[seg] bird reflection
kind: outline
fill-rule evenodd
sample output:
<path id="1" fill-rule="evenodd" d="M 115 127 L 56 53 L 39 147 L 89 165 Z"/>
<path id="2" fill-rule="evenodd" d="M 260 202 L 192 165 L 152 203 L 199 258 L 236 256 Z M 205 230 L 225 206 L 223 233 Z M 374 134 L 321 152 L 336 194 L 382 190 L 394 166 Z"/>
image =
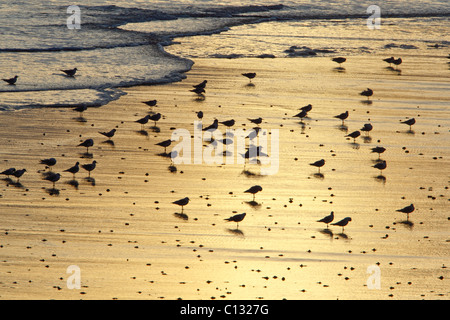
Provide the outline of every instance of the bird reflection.
<path id="1" fill-rule="evenodd" d="M 177 167 L 173 165 L 172 165 L 168 166 L 168 168 L 169 172 L 173 173 L 177 172 Z"/>
<path id="2" fill-rule="evenodd" d="M 414 223 L 410 221 L 407 219 L 408 220 L 404 220 L 399 222 L 398 223 L 402 224 L 409 229 L 412 229 L 414 225 Z"/>
<path id="3" fill-rule="evenodd" d="M 75 117 L 72 119 L 80 123 L 84 123 L 87 122 L 87 119 L 82 116 L 78 116 L 80 117 Z"/>
<path id="4" fill-rule="evenodd" d="M 60 190 L 55 188 L 45 188 L 45 192 L 52 196 L 59 196 L 60 194 Z"/>
<path id="5" fill-rule="evenodd" d="M 115 144 L 113 140 L 108 139 L 108 140 L 103 141 L 100 143 L 105 144 L 107 144 L 113 147 L 115 146 Z"/>
<path id="6" fill-rule="evenodd" d="M 242 237 L 244 236 L 244 232 L 242 230 L 238 229 L 233 229 L 227 228 L 229 229 L 225 229 L 230 233 L 238 236 L 242 236 Z"/>
<path id="7" fill-rule="evenodd" d="M 93 158 L 93 154 L 92 153 L 84 152 L 85 153 L 80 153 L 80 158 L 87 159 L 91 159 Z"/>
<path id="8" fill-rule="evenodd" d="M 381 174 L 379 175 L 374 177 L 375 180 L 384 184 L 386 183 L 386 177 Z"/>
<path id="9" fill-rule="evenodd" d="M 69 181 L 66 183 L 72 186 L 76 189 L 78 189 L 79 183 L 77 180 L 73 179 Z"/>
<path id="10" fill-rule="evenodd" d="M 253 200 L 251 201 L 247 201 L 243 202 L 245 203 L 251 207 L 257 209 L 258 209 L 263 205 Z"/>
<path id="11" fill-rule="evenodd" d="M 159 129 L 161 128 L 156 126 L 152 126 L 149 128 L 153 131 L 152 132 L 158 133 L 162 130 Z"/>
<path id="12" fill-rule="evenodd" d="M 363 104 L 372 105 L 373 103 L 373 101 L 371 100 L 361 100 L 360 102 Z"/>
<path id="13" fill-rule="evenodd" d="M 258 178 L 266 176 L 259 173 L 253 172 L 247 169 L 245 170 L 243 170 L 241 174 L 246 175 L 244 176 L 249 177 Z"/>
<path id="14" fill-rule="evenodd" d="M 366 143 L 371 143 L 372 141 L 372 137 L 370 136 L 363 136 L 362 138 L 365 144 Z"/>
<path id="15" fill-rule="evenodd" d="M 318 179 L 323 180 L 324 178 L 324 174 L 322 173 L 316 172 L 318 173 L 314 173 L 313 176 Z"/>
<path id="16" fill-rule="evenodd" d="M 332 70 L 335 72 L 340 73 L 345 73 L 346 71 L 347 70 L 343 67 L 336 67 Z"/>
<path id="17" fill-rule="evenodd" d="M 349 240 L 349 239 L 348 235 L 342 232 L 340 233 L 335 235 L 339 238 L 343 238 L 341 239 Z"/>
<path id="18" fill-rule="evenodd" d="M 326 228 L 327 229 L 323 229 L 319 230 L 319 232 L 329 237 L 331 238 L 329 239 L 333 239 L 333 233 L 330 229 Z"/>
<path id="19" fill-rule="evenodd" d="M 136 131 L 136 133 L 142 136 L 148 137 L 149 134 L 148 133 L 146 130 L 140 130 Z"/>
<path id="20" fill-rule="evenodd" d="M 341 125 L 337 126 L 338 129 L 339 130 L 346 133 L 348 132 L 348 126 L 344 125 Z"/>
<path id="21" fill-rule="evenodd" d="M 176 212 L 175 211 L 174 216 L 183 220 L 188 220 L 188 215 L 187 215 L 183 213 L 179 213 Z"/>
<path id="22" fill-rule="evenodd" d="M 97 185 L 96 184 L 96 182 L 95 178 L 91 177 L 87 177 L 83 179 L 85 180 L 90 184 L 93 186 Z"/>

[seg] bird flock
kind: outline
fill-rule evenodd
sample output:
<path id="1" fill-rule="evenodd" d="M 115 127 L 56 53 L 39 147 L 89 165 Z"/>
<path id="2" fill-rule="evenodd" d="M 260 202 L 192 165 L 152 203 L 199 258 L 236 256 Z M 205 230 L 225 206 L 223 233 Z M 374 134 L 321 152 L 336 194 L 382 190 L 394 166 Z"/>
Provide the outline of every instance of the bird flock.
<path id="1" fill-rule="evenodd" d="M 42 175 L 42 179 L 51 183 L 55 192 L 56 183 L 61 179 L 62 174 L 58 172 L 52 172 L 58 161 L 54 158 L 41 159 L 39 163 L 46 167 Z M 73 166 L 62 171 L 72 175 L 73 182 L 81 167 L 86 171 L 88 175 L 86 179 L 91 179 L 91 172 L 97 167 L 97 160 L 91 162 L 82 164 L 78 160 Z M 352 221 L 352 217 L 346 217 L 338 221 L 333 223 L 335 216 L 333 212 L 316 222 L 326 223 L 327 228 L 330 225 L 342 227 L 342 233 L 347 224 Z M 142 132 L 149 121 L 153 121 L 155 128 L 158 121 L 163 118 L 163 114 L 151 112 L 152 113 L 133 121 L 139 124 Z M 378 153 L 378 158 L 377 162 L 373 167 L 381 172 L 387 168 L 387 161 L 381 160 L 381 156 L 386 150 L 386 148 L 378 146 L 371 149 L 371 153 Z M 356 130 L 346 135 L 347 138 L 352 139 L 354 144 L 361 135 L 362 131 L 367 137 L 373 129 L 372 123 L 366 123 L 360 130 Z M 11 176 L 16 178 L 18 184 L 20 178 L 28 171 L 24 168 L 20 170 L 12 167 L 4 170 L 0 173 L 10 179 Z M 230 119 L 222 121 L 215 119 L 212 124 L 202 129 L 206 131 L 216 130 L 220 124 L 228 128 L 235 126 L 235 119 Z M 196 94 L 198 99 L 204 99 L 206 92 L 206 86 L 209 81 L 205 80 L 198 84 L 194 85 L 190 91 Z M 85 156 L 92 159 L 92 154 L 88 153 L 94 145 L 94 139 L 88 138 L 75 146 L 86 148 Z M 313 106 L 310 104 L 300 108 L 298 113 L 293 116 L 295 118 L 300 118 L 301 122 L 308 117 L 308 113 L 312 111 Z M 237 223 L 237 228 L 246 216 L 246 213 L 239 213 L 223 220 Z M 164 155 L 173 157 L 173 153 L 167 153 L 167 148 L 172 144 L 172 139 L 167 139 L 155 144 L 156 145 L 164 148 Z M 252 202 L 255 202 L 255 195 L 264 189 L 259 185 L 255 185 L 242 192 L 252 194 Z M 184 197 L 171 203 L 181 207 L 181 213 L 184 213 L 184 207 L 188 205 L 190 201 L 189 197 Z M 250 152 L 252 147 L 249 147 L 246 154 L 241 155 L 245 158 L 250 158 L 250 154 L 258 156 L 265 155 L 261 151 L 261 147 L 257 147 L 253 146 L 256 150 L 255 154 Z M 345 111 L 333 117 L 340 120 L 343 127 L 349 116 L 349 111 Z M 321 159 L 309 164 L 318 169 L 317 175 L 322 175 L 320 170 L 325 164 L 325 160 Z M 117 131 L 115 128 L 108 131 L 97 132 L 111 141 Z M 358 94 L 365 97 L 369 100 L 375 94 L 372 89 L 368 88 Z M 409 220 L 409 214 L 413 212 L 415 208 L 413 204 L 396 211 L 408 214 L 406 215 Z M 388 63 L 397 66 L 402 63 L 402 59 L 391 57 L 383 60 Z M 157 106 L 157 99 L 141 101 L 151 109 Z M 242 73 L 253 86 L 252 80 L 256 78 L 256 73 L 252 72 Z M 413 117 L 400 123 L 407 125 L 411 131 L 413 125 L 417 122 Z M 61 70 L 67 77 L 74 77 L 78 69 Z M 258 126 L 262 123 L 263 119 L 260 117 L 256 118 L 247 118 L 251 123 Z M 343 57 L 336 57 L 331 60 L 338 63 L 340 67 L 348 60 Z M 73 108 L 73 111 L 79 112 L 81 117 L 87 109 L 86 105 Z M 15 85 L 18 79 L 17 74 L 14 78 L 2 79 L 10 85 Z M 232 143 L 232 139 L 224 139 L 218 142 L 225 144 Z M 204 115 L 202 111 L 196 111 L 198 119 L 202 119 Z M 249 134 L 257 135 L 259 131 L 260 127 L 255 127 L 255 131 Z"/>

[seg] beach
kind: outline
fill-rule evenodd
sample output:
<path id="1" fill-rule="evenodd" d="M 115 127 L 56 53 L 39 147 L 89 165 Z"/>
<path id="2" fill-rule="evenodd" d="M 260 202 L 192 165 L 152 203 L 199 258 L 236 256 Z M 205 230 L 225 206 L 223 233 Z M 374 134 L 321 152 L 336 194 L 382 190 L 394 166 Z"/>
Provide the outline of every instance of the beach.
<path id="1" fill-rule="evenodd" d="M 447 58 L 439 54 L 420 57 L 403 55 L 403 63 L 397 68 L 388 68 L 381 55 L 352 55 L 340 68 L 330 57 L 258 59 L 197 59 L 183 81 L 167 84 L 125 88 L 126 95 L 101 107 L 87 109 L 82 115 L 69 108 L 33 108 L 1 113 L 0 134 L 2 171 L 11 167 L 28 169 L 18 182 L 12 177 L 1 180 L 0 198 L 2 218 L 0 241 L 0 299 L 112 299 L 193 300 L 288 299 L 449 299 L 449 231 L 450 101 Z M 239 162 L 236 153 L 232 163 L 193 163 L 173 164 L 157 143 L 171 138 L 174 131 L 184 129 L 194 137 L 198 111 L 203 111 L 203 127 L 215 121 L 236 120 L 233 129 L 251 130 L 255 126 L 247 119 L 262 117 L 260 128 L 271 138 L 263 150 L 280 164 L 272 174 L 260 174 L 264 165 Z M 62 175 L 53 190 L 51 181 L 43 181 L 44 166 L 39 161 L 50 156 L 58 160 L 51 170 Z M 67 267 L 79 266 L 81 287 L 69 289 Z M 97 166 L 90 174 L 82 168 L 75 176 L 63 171 L 77 163 L 86 164 L 97 160 Z M 346 217 L 353 218 L 344 228 L 316 222 L 334 211 L 334 223 Z M 378 145 L 387 149 L 380 157 L 388 163 L 382 172 L 374 167 L 379 155 L 370 151 Z M 374 130 L 353 140 L 345 135 L 362 128 L 365 123 L 371 123 Z M 156 124 L 150 120 L 143 128 L 136 121 L 150 113 L 163 114 Z M 204 80 L 208 81 L 203 100 L 190 90 Z M 310 103 L 313 107 L 305 119 L 294 118 L 300 108 Z M 223 219 L 244 212 L 247 216 L 238 224 Z M 77 145 L 89 138 L 95 141 L 89 152 Z M 182 209 L 171 202 L 190 197 L 190 203 Z M 118 129 L 111 141 L 97 132 Z M 263 187 L 255 196 L 243 192 L 254 185 Z M 395 211 L 412 204 L 416 207 L 410 215 Z M 369 87 L 375 92 L 370 99 L 358 94 Z M 326 164 L 319 170 L 309 164 L 324 158 Z M 367 282 L 377 274 L 380 287 L 374 288 Z M 334 116 L 346 111 L 350 114 L 344 123 Z M 151 108 L 141 102 L 157 98 L 157 106 Z M 411 118 L 417 119 L 412 128 L 400 122 Z M 241 75 L 247 71 L 258 75 L 251 81 Z M 227 128 L 219 123 L 219 130 L 224 134 Z M 210 142 L 202 141 L 203 151 Z M 279 150 L 278 155 L 271 153 L 276 146 Z"/>

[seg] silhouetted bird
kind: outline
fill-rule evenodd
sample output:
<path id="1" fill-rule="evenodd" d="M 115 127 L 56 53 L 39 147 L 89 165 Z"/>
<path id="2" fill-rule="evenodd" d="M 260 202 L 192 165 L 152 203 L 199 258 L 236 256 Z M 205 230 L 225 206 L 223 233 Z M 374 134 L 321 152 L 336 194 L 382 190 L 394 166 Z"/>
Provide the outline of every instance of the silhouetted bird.
<path id="1" fill-rule="evenodd" d="M 14 177 L 18 178 L 17 179 L 17 182 L 19 182 L 20 177 L 28 170 L 24 169 L 20 169 L 22 170 L 17 170 L 13 172 Z"/>
<path id="2" fill-rule="evenodd" d="M 147 124 L 150 117 L 150 115 L 146 115 L 146 116 L 142 118 L 135 121 L 136 122 L 141 124 L 141 130 L 145 124 Z"/>
<path id="3" fill-rule="evenodd" d="M 239 221 L 240 222 L 245 218 L 246 214 L 247 213 L 240 213 L 242 214 L 237 214 L 228 218 L 224 219 L 225 220 L 231 222 L 236 222 L 237 224 L 237 229 L 239 225 Z"/>
<path id="4" fill-rule="evenodd" d="M 150 100 L 148 101 L 143 101 L 143 103 L 150 107 L 153 107 L 157 105 L 157 100 Z"/>
<path id="5" fill-rule="evenodd" d="M 249 121 L 253 123 L 258 125 L 261 124 L 263 119 L 260 117 L 258 118 L 252 119 L 248 119 Z"/>
<path id="6" fill-rule="evenodd" d="M 55 189 L 55 183 L 60 180 L 60 176 L 61 177 L 59 173 L 50 173 L 44 177 L 44 181 L 45 180 L 49 181 L 53 183 L 53 189 Z"/>
<path id="7" fill-rule="evenodd" d="M 228 127 L 232 127 L 235 123 L 235 121 L 236 120 L 232 119 L 230 120 L 229 120 L 221 122 L 220 123 Z"/>
<path id="8" fill-rule="evenodd" d="M 367 88 L 367 90 L 362 91 L 360 94 L 360 95 L 365 96 L 369 99 L 373 94 L 373 90 L 369 88 Z"/>
<path id="9" fill-rule="evenodd" d="M 379 160 L 381 155 L 381 154 L 385 152 L 387 150 L 383 147 L 378 147 L 378 146 L 371 149 L 372 151 L 370 152 L 374 153 L 378 153 L 379 155 Z"/>
<path id="10" fill-rule="evenodd" d="M 199 87 L 201 88 L 195 88 L 189 91 L 192 92 L 193 92 L 200 96 L 207 91 L 204 90 L 206 89 Z"/>
<path id="11" fill-rule="evenodd" d="M 173 140 L 169 139 L 158 143 L 155 144 L 162 147 L 164 147 L 164 151 L 166 154 L 166 148 L 170 146 L 172 141 Z"/>
<path id="12" fill-rule="evenodd" d="M 341 120 L 342 120 L 342 125 L 344 125 L 344 121 L 348 118 L 349 114 L 349 112 L 347 111 L 345 112 L 340 114 L 333 117 Z"/>
<path id="13" fill-rule="evenodd" d="M 412 124 L 413 126 L 416 122 L 415 118 L 412 118 L 405 121 L 400 122 L 403 124 L 409 125 L 410 129 L 411 132 Z"/>
<path id="14" fill-rule="evenodd" d="M 332 61 L 336 62 L 340 65 L 346 61 L 346 58 L 342 57 L 335 57 L 337 58 L 332 58 Z"/>
<path id="15" fill-rule="evenodd" d="M 243 76 L 247 77 L 250 81 L 256 77 L 256 73 L 242 73 Z"/>
<path id="16" fill-rule="evenodd" d="M 350 137 L 354 139 L 354 142 L 356 142 L 356 138 L 360 136 L 360 131 L 355 131 L 347 135 L 346 136 L 346 137 Z"/>
<path id="17" fill-rule="evenodd" d="M 207 81 L 208 80 L 205 80 L 200 83 L 192 86 L 195 88 L 198 89 L 204 89 L 206 87 Z"/>
<path id="18" fill-rule="evenodd" d="M 15 77 L 8 79 L 1 79 L 6 82 L 10 85 L 15 85 L 16 81 L 17 83 L 18 76 L 16 75 Z"/>
<path id="19" fill-rule="evenodd" d="M 154 121 L 156 127 L 157 120 L 158 122 L 161 118 L 163 116 L 159 113 L 152 115 L 148 118 L 153 121 Z"/>
<path id="20" fill-rule="evenodd" d="M 73 111 L 79 112 L 80 113 L 80 117 L 83 113 L 83 112 L 87 110 L 87 106 L 81 105 L 83 106 L 78 106 L 73 109 Z"/>
<path id="21" fill-rule="evenodd" d="M 398 212 L 406 213 L 407 215 L 407 219 L 409 219 L 409 214 L 412 213 L 415 209 L 414 205 L 413 204 L 409 204 L 411 205 L 405 207 L 401 209 L 395 210 Z"/>
<path id="22" fill-rule="evenodd" d="M 309 104 L 305 106 L 300 108 L 300 110 L 302 110 L 308 112 L 312 110 L 312 106 L 313 105 Z"/>
<path id="23" fill-rule="evenodd" d="M 49 159 L 44 159 L 39 162 L 42 164 L 44 164 L 51 169 L 51 167 L 55 165 L 57 161 L 56 160 L 55 158 L 47 158 Z"/>
<path id="24" fill-rule="evenodd" d="M 380 170 L 380 172 L 381 174 L 382 170 L 386 169 L 387 165 L 387 163 L 384 159 L 383 161 L 376 163 L 373 167 Z"/>
<path id="25" fill-rule="evenodd" d="M 307 115 L 307 111 L 303 110 L 301 112 L 293 116 L 293 117 L 297 117 L 301 119 L 302 121 Z"/>
<path id="26" fill-rule="evenodd" d="M 75 162 L 77 163 L 73 166 L 63 171 L 65 172 L 69 172 L 73 174 L 73 179 L 75 179 L 75 174 L 79 172 L 79 162 Z"/>
<path id="27" fill-rule="evenodd" d="M 333 225 L 341 226 L 342 228 L 342 232 L 344 232 L 344 227 L 351 221 L 352 221 L 351 217 L 347 217 L 335 223 L 330 224 Z"/>
<path id="28" fill-rule="evenodd" d="M 189 203 L 190 199 L 187 197 L 184 198 L 173 202 L 171 203 L 176 204 L 182 207 L 182 213 L 183 211 L 184 206 L 185 206 Z"/>
<path id="29" fill-rule="evenodd" d="M 218 127 L 218 123 L 219 123 L 217 119 L 215 119 L 212 124 L 207 127 L 203 128 L 203 131 L 212 130 L 216 130 Z"/>
<path id="30" fill-rule="evenodd" d="M 382 60 L 390 64 L 391 65 L 395 59 L 394 57 L 391 57 L 389 58 L 384 59 Z"/>
<path id="31" fill-rule="evenodd" d="M 393 64 L 397 66 L 401 64 L 402 63 L 402 59 L 400 58 L 396 59 L 395 58 L 392 62 Z"/>
<path id="32" fill-rule="evenodd" d="M 93 139 L 87 139 L 78 145 L 76 146 L 81 146 L 86 147 L 86 153 L 89 153 L 89 147 L 91 147 L 95 144 L 94 143 Z"/>
<path id="33" fill-rule="evenodd" d="M 76 68 L 72 69 L 70 69 L 62 70 L 60 71 L 64 72 L 67 76 L 72 77 L 75 75 L 78 69 Z"/>
<path id="34" fill-rule="evenodd" d="M 325 161 L 326 160 L 323 159 L 319 160 L 313 163 L 310 163 L 311 166 L 314 166 L 318 168 L 318 172 L 320 173 L 320 168 L 324 166 L 325 162 Z"/>
<path id="35" fill-rule="evenodd" d="M 204 115 L 202 111 L 198 111 L 200 112 L 196 112 L 197 116 L 198 119 L 202 119 Z"/>
<path id="36" fill-rule="evenodd" d="M 15 168 L 10 168 L 6 170 L 5 170 L 2 172 L 0 174 L 6 175 L 9 178 L 10 175 L 13 175 L 16 170 Z"/>
<path id="37" fill-rule="evenodd" d="M 255 185 L 248 189 L 249 190 L 244 191 L 244 193 L 251 193 L 253 196 L 253 202 L 255 199 L 255 194 L 261 191 L 262 191 L 262 187 L 258 185 Z"/>
<path id="38" fill-rule="evenodd" d="M 319 220 L 316 222 L 322 222 L 326 224 L 328 229 L 328 224 L 332 222 L 334 219 L 334 213 L 333 210 L 330 214 Z"/>
<path id="39" fill-rule="evenodd" d="M 99 130 L 99 133 L 106 137 L 110 139 L 115 135 L 116 131 L 116 129 L 113 129 L 108 132 L 100 132 Z"/>
<path id="40" fill-rule="evenodd" d="M 365 124 L 364 124 L 363 128 L 359 129 L 362 131 L 367 133 L 368 135 L 369 133 L 373 128 L 373 126 L 369 123 Z"/>
<path id="41" fill-rule="evenodd" d="M 86 170 L 87 172 L 88 170 L 88 177 L 90 177 L 91 170 L 92 172 L 96 167 L 97 162 L 95 159 L 92 163 L 88 164 L 86 164 L 82 165 L 82 168 Z"/>

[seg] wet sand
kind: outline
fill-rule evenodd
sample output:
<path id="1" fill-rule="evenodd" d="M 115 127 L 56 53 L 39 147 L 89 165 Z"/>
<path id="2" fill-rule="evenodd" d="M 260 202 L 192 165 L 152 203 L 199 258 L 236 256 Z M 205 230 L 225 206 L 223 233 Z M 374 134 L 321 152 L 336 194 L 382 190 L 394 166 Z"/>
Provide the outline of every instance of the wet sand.
<path id="1" fill-rule="evenodd" d="M 387 68 L 381 56 L 349 57 L 341 70 L 328 58 L 300 59 L 198 59 L 184 81 L 172 84 L 127 88 L 127 95 L 103 107 L 87 109 L 82 116 L 70 109 L 33 109 L 2 113 L 0 117 L 1 171 L 11 167 L 28 169 L 18 184 L 15 178 L 1 180 L 0 201 L 2 220 L 0 239 L 0 299 L 218 299 L 449 299 L 450 266 L 449 159 L 450 96 L 447 60 L 443 57 L 404 57 L 401 72 Z M 196 111 L 204 111 L 203 125 L 235 118 L 235 129 L 254 127 L 246 118 L 263 117 L 261 129 L 279 130 L 279 169 L 276 175 L 261 175 L 259 164 L 180 164 L 170 170 L 170 158 L 161 156 L 165 149 L 154 144 L 170 138 L 175 129 L 187 129 L 193 136 Z M 45 169 L 38 160 L 51 157 L 58 159 L 51 171 L 63 174 L 53 191 L 51 182 L 41 179 Z M 151 109 L 164 115 L 155 128 L 151 120 L 143 129 L 135 121 L 152 111 L 142 101 L 157 99 L 159 105 Z M 69 265 L 79 266 L 81 273 L 81 289 L 70 289 L 66 286 Z M 98 161 L 90 179 L 82 168 L 73 181 L 72 174 L 63 171 L 78 162 L 82 164 Z M 353 219 L 345 228 L 316 222 L 333 211 L 337 222 L 346 216 Z M 381 289 L 369 289 L 367 267 L 379 266 Z M 388 162 L 381 175 L 374 167 L 379 155 L 369 152 L 376 145 L 388 149 L 380 157 Z M 374 126 L 369 136 L 362 135 L 354 141 L 344 136 L 369 122 Z M 207 78 L 205 100 L 198 100 L 190 88 Z M 293 116 L 308 103 L 314 107 L 302 122 Z M 239 226 L 223 219 L 242 212 L 248 213 Z M 255 184 L 263 187 L 252 203 L 252 195 L 243 192 Z M 333 116 L 347 110 L 351 113 L 344 126 Z M 416 209 L 410 216 L 395 211 L 413 203 Z M 95 143 L 89 151 L 76 145 L 91 137 Z M 187 196 L 191 201 L 183 210 L 172 202 Z M 97 132 L 118 129 L 111 142 Z M 358 93 L 369 87 L 375 92 L 369 101 Z M 309 164 L 321 159 L 326 161 L 320 172 Z M 242 72 L 257 72 L 251 86 Z M 413 117 L 418 121 L 412 128 L 399 122 Z"/>

